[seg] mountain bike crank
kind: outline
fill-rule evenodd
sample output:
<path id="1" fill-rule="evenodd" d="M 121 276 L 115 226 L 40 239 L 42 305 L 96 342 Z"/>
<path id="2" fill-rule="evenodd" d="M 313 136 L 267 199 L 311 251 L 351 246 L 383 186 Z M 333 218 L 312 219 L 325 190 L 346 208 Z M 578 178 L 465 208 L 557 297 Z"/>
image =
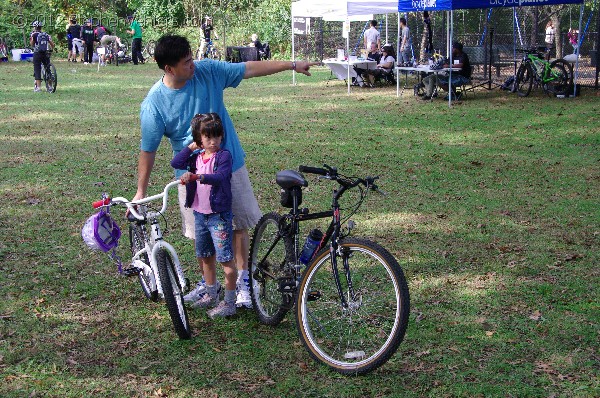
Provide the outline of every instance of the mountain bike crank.
<path id="1" fill-rule="evenodd" d="M 123 270 L 122 273 L 123 275 L 128 277 L 133 276 L 137 276 L 141 271 L 142 273 L 142 269 L 134 266 L 135 267 L 128 268 Z"/>

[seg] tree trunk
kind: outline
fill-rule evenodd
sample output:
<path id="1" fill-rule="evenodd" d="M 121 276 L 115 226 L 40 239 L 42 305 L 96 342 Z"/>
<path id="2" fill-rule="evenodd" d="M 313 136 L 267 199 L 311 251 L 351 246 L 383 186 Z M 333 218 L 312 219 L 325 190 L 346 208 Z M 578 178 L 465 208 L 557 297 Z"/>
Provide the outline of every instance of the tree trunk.
<path id="1" fill-rule="evenodd" d="M 537 48 L 538 44 L 539 22 L 539 12 L 538 7 L 525 7 L 527 10 L 527 14 L 531 22 L 530 25 L 531 29 L 529 33 L 530 38 L 529 41 L 529 48 Z"/>
<path id="2" fill-rule="evenodd" d="M 560 21 L 559 14 L 558 12 L 554 14 L 553 14 L 552 18 L 551 18 L 554 25 L 555 33 L 556 58 L 562 58 L 562 42 L 561 38 Z"/>

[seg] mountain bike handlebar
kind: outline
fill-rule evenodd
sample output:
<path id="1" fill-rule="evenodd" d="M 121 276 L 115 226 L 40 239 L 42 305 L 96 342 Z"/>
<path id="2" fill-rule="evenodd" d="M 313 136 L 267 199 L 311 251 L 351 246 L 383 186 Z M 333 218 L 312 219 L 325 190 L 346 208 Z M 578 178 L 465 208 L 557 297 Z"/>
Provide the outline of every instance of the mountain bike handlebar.
<path id="1" fill-rule="evenodd" d="M 353 178 L 355 179 L 348 178 L 338 175 L 337 168 L 324 164 L 322 168 L 303 165 L 299 166 L 299 171 L 311 174 L 321 175 L 325 178 L 337 181 L 341 185 L 347 189 L 353 188 L 361 184 L 369 189 L 377 192 L 383 195 L 387 194 L 380 190 L 375 182 L 380 176 L 368 176 L 364 178 Z"/>

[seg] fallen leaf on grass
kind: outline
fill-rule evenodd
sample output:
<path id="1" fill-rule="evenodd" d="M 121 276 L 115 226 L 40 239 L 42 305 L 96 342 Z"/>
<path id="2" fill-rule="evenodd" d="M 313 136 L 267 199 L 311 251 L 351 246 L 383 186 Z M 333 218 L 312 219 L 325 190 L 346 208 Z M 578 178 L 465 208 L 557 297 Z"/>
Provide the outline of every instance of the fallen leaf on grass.
<path id="1" fill-rule="evenodd" d="M 495 331 L 487 331 L 485 332 L 486 336 L 490 337 L 494 335 L 495 333 Z"/>
<path id="2" fill-rule="evenodd" d="M 535 310 L 529 317 L 529 319 L 536 321 L 543 319 L 542 316 L 541 312 L 539 310 Z"/>
<path id="3" fill-rule="evenodd" d="M 583 258 L 584 256 L 578 253 L 573 253 L 565 255 L 564 260 L 565 261 L 574 261 Z"/>

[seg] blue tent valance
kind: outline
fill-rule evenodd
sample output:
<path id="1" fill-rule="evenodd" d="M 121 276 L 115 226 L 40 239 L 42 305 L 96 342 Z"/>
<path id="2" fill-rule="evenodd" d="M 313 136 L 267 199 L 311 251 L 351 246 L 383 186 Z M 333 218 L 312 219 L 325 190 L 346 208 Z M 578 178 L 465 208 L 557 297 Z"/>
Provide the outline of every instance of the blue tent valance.
<path id="1" fill-rule="evenodd" d="M 399 12 L 426 11 L 434 11 L 460 9 L 484 8 L 505 7 L 540 6 L 562 4 L 582 4 L 584 0 L 399 0 L 398 8 Z"/>

